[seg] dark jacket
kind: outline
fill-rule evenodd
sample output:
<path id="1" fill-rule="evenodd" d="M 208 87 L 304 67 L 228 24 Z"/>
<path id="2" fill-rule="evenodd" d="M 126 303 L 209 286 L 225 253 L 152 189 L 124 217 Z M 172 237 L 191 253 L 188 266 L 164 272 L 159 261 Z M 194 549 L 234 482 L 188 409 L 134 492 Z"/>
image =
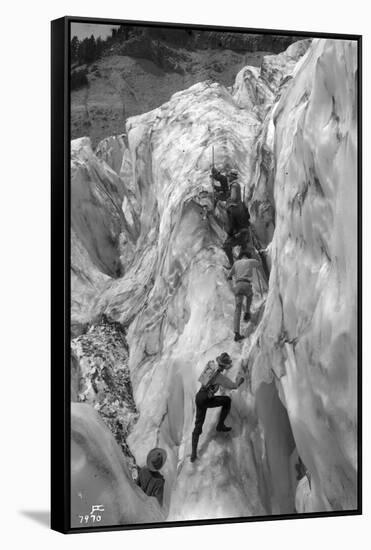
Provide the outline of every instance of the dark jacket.
<path id="1" fill-rule="evenodd" d="M 214 170 L 213 173 L 213 178 L 220 183 L 220 187 L 218 189 L 218 187 L 214 185 L 214 188 L 217 194 L 218 199 L 221 200 L 227 200 L 230 194 L 228 182 L 228 178 L 216 170 Z"/>
<path id="2" fill-rule="evenodd" d="M 213 178 L 218 181 L 221 185 L 222 190 L 227 193 L 228 193 L 229 189 L 228 182 L 228 178 L 219 172 L 217 172 L 216 169 L 213 173 Z"/>
<path id="3" fill-rule="evenodd" d="M 244 229 L 248 228 L 250 223 L 250 217 L 247 206 L 242 202 L 237 203 L 230 203 L 227 207 L 227 228 L 226 226 L 227 234 L 230 236 L 234 235 Z"/>
<path id="4" fill-rule="evenodd" d="M 163 503 L 163 496 L 165 480 L 161 473 L 157 471 L 150 471 L 147 467 L 139 468 L 139 473 L 137 483 L 141 488 L 147 495 L 156 497 L 161 507 Z"/>
<path id="5" fill-rule="evenodd" d="M 231 183 L 229 191 L 230 191 L 230 197 L 232 202 L 240 202 L 241 200 L 241 187 L 239 183 L 236 180 Z"/>

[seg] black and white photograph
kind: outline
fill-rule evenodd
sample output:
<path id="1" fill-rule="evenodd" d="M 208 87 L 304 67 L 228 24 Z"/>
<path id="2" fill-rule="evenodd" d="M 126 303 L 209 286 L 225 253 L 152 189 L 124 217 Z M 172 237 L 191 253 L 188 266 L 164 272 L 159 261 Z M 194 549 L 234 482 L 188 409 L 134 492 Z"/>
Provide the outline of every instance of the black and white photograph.
<path id="1" fill-rule="evenodd" d="M 68 240 L 69 314 L 68 410 L 70 531 L 148 526 L 360 513 L 359 399 L 360 375 L 358 322 L 359 310 L 359 36 L 208 27 L 70 18 L 65 19 L 68 35 L 69 123 Z"/>
<path id="2" fill-rule="evenodd" d="M 230 550 L 364 550 L 371 528 L 371 449 L 370 298 L 371 255 L 370 110 L 371 44 L 367 3 L 357 0 L 345 5 L 333 0 L 245 2 L 142 0 L 126 2 L 91 0 L 54 0 L 50 2 L 5 2 L 2 27 L 1 148 L 2 153 L 1 272 L 1 547 L 7 550 L 83 550 Z"/>

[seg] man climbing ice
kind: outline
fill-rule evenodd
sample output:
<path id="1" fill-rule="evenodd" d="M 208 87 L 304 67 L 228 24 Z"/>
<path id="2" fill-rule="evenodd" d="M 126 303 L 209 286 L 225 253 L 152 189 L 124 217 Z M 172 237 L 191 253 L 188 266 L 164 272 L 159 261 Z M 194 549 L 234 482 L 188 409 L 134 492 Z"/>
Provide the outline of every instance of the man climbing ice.
<path id="1" fill-rule="evenodd" d="M 196 396 L 196 415 L 195 426 L 192 435 L 192 452 L 190 460 L 193 462 L 197 459 L 197 448 L 199 439 L 205 419 L 208 408 L 222 407 L 216 429 L 219 432 L 227 432 L 231 430 L 231 427 L 226 426 L 224 422 L 230 410 L 231 404 L 231 398 L 228 396 L 214 396 L 221 386 L 230 390 L 238 388 L 243 382 L 244 378 L 240 377 L 238 381 L 234 382 L 222 374 L 223 369 L 230 369 L 232 365 L 232 361 L 228 353 L 224 352 L 213 361 L 209 361 L 199 379 L 202 385 Z"/>
<path id="2" fill-rule="evenodd" d="M 212 167 L 211 172 L 211 178 L 218 183 L 213 182 L 214 198 L 215 196 L 214 203 L 214 209 L 218 201 L 227 201 L 230 195 L 228 177 L 220 172 L 214 167 Z"/>
<path id="3" fill-rule="evenodd" d="M 213 187 L 215 196 L 214 207 L 218 201 L 227 201 L 231 200 L 236 201 L 241 201 L 241 188 L 238 182 L 238 171 L 234 169 L 231 170 L 224 175 L 222 172 L 213 167 L 211 170 L 211 178 L 219 184 L 213 183 Z"/>
<path id="4" fill-rule="evenodd" d="M 234 169 L 232 169 L 229 174 L 229 196 L 228 203 L 231 203 L 235 204 L 241 202 L 241 187 L 238 181 L 238 171 Z"/>
<path id="5" fill-rule="evenodd" d="M 234 285 L 235 302 L 234 325 L 234 340 L 238 341 L 244 338 L 240 333 L 240 324 L 242 307 L 244 298 L 246 298 L 246 304 L 245 308 L 244 321 L 248 322 L 251 318 L 250 309 L 253 295 L 251 281 L 254 269 L 258 269 L 264 278 L 264 273 L 260 263 L 256 260 L 251 258 L 251 253 L 246 250 L 240 252 L 239 258 L 233 265 L 228 276 L 228 280 L 234 277 L 235 287 Z"/>
<path id="6" fill-rule="evenodd" d="M 241 199 L 241 187 L 237 180 L 238 178 L 238 174 L 236 170 L 232 170 L 230 175 L 231 179 L 230 188 L 230 196 L 226 203 L 227 219 L 227 224 L 226 229 L 228 237 L 224 243 L 223 248 L 229 261 L 229 268 L 231 268 L 234 262 L 233 253 L 233 248 L 237 246 L 247 247 L 251 240 L 250 229 L 250 217 L 248 209 L 244 202 Z"/>

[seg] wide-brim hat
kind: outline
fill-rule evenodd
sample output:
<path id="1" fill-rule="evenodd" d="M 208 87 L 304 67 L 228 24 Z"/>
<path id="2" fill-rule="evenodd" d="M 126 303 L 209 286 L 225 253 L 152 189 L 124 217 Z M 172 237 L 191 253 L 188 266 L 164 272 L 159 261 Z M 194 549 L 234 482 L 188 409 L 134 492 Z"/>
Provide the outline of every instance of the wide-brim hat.
<path id="1" fill-rule="evenodd" d="M 165 450 L 161 448 L 154 448 L 148 453 L 147 458 L 147 467 L 151 470 L 155 471 L 161 469 L 165 463 L 167 458 L 167 454 Z"/>
<path id="2" fill-rule="evenodd" d="M 227 352 L 223 352 L 221 355 L 216 358 L 216 360 L 219 365 L 224 367 L 228 367 L 232 365 L 232 360 L 228 353 Z"/>

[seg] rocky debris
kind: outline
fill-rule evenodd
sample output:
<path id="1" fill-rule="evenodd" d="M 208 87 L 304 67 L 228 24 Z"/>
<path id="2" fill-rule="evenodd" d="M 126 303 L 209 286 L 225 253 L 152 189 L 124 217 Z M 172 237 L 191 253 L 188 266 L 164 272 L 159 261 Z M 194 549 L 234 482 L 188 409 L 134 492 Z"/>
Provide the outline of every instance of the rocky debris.
<path id="1" fill-rule="evenodd" d="M 73 380 L 75 401 L 87 403 L 93 406 L 108 427 L 127 458 L 130 469 L 135 469 L 135 458 L 131 452 L 126 440 L 138 417 L 138 412 L 134 401 L 128 365 L 129 351 L 126 339 L 126 332 L 119 323 L 110 321 L 104 314 L 100 321 L 91 325 L 86 334 L 74 338 L 71 343 L 72 353 Z M 78 388 L 75 387 L 78 378 Z"/>

